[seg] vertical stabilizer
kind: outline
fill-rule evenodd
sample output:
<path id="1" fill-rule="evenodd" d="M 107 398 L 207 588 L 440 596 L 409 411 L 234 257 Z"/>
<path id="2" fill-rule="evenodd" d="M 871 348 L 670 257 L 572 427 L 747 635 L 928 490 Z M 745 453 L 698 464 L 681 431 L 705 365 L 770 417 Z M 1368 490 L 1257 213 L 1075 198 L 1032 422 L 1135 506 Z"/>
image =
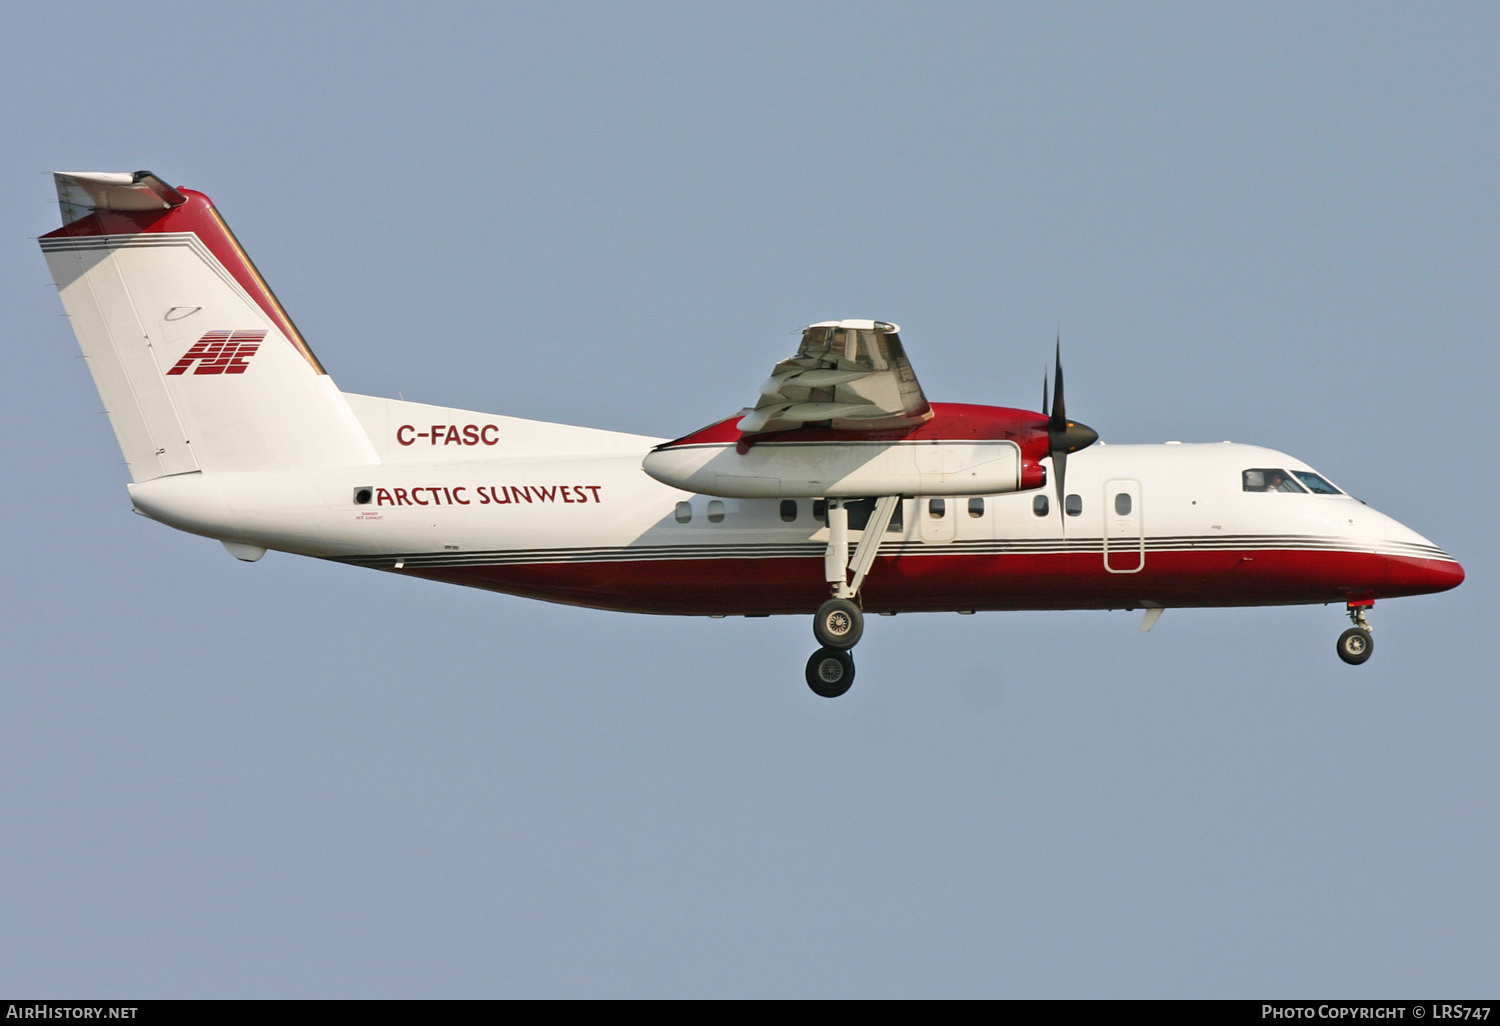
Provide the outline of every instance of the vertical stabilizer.
<path id="1" fill-rule="evenodd" d="M 377 462 L 373 447 L 350 408 L 207 197 L 191 190 L 178 190 L 145 171 L 133 173 L 59 173 L 55 175 L 64 225 L 39 240 L 135 482 L 195 471 L 316 468 Z"/>

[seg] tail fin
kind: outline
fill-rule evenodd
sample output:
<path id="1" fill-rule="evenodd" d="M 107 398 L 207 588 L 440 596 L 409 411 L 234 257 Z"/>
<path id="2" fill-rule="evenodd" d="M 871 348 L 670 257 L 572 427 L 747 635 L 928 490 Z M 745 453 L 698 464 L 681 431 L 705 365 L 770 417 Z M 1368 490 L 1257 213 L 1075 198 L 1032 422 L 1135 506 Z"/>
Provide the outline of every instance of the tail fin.
<path id="1" fill-rule="evenodd" d="M 206 195 L 174 188 L 145 170 L 136 173 L 57 173 L 55 179 L 65 225 L 39 240 L 135 482 L 196 471 L 314 468 L 378 462 L 375 451 L 358 420 Z"/>

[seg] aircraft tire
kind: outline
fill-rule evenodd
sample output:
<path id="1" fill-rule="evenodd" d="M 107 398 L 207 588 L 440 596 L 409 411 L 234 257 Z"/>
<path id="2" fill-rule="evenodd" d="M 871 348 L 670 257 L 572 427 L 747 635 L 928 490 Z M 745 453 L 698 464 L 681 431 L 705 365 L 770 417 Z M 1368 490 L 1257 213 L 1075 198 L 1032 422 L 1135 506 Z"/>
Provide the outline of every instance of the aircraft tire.
<path id="1" fill-rule="evenodd" d="M 815 652 L 808 661 L 806 668 L 806 680 L 812 691 L 821 698 L 836 698 L 845 694 L 852 685 L 855 674 L 854 658 L 848 651 L 824 647 Z"/>
<path id="2" fill-rule="evenodd" d="M 822 604 L 814 617 L 813 634 L 819 644 L 827 648 L 845 650 L 852 648 L 861 639 L 863 627 L 863 615 L 858 605 L 848 599 L 832 598 Z"/>
<path id="3" fill-rule="evenodd" d="M 1337 643 L 1338 656 L 1346 663 L 1352 665 L 1360 665 L 1369 659 L 1373 651 L 1373 640 L 1369 631 L 1356 627 L 1344 631 L 1340 636 Z"/>

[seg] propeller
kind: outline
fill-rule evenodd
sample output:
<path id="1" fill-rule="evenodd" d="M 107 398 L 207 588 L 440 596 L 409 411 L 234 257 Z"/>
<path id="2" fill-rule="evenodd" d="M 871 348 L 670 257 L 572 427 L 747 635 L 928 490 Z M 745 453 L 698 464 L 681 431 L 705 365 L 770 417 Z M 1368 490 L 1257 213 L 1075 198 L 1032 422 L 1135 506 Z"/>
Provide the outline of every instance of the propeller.
<path id="1" fill-rule="evenodd" d="M 1043 413 L 1048 415 L 1048 428 L 1049 450 L 1053 463 L 1059 514 L 1065 529 L 1066 522 L 1064 507 L 1067 454 L 1086 448 L 1098 439 L 1097 432 L 1083 424 L 1068 420 L 1065 413 L 1064 377 L 1060 354 L 1060 332 L 1057 341 L 1054 378 L 1055 384 L 1049 401 L 1047 379 L 1044 371 Z"/>

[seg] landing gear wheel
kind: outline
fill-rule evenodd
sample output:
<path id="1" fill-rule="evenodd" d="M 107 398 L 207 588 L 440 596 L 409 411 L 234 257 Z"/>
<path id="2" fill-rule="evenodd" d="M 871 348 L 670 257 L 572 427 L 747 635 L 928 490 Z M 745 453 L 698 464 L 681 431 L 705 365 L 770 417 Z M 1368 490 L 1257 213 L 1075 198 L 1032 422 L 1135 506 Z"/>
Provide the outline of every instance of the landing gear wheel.
<path id="1" fill-rule="evenodd" d="M 806 681 L 814 693 L 823 698 L 838 698 L 848 691 L 854 680 L 855 668 L 852 655 L 846 651 L 826 647 L 818 650 L 809 659 L 806 666 Z"/>
<path id="2" fill-rule="evenodd" d="M 832 598 L 822 604 L 814 617 L 813 634 L 819 644 L 831 649 L 845 650 L 853 647 L 861 638 L 863 627 L 863 615 L 858 605 L 848 599 Z"/>
<path id="3" fill-rule="evenodd" d="M 1345 662 L 1351 665 L 1359 665 L 1368 660 L 1373 652 L 1373 640 L 1369 631 L 1355 626 L 1343 632 L 1338 639 L 1337 646 L 1338 655 Z"/>

